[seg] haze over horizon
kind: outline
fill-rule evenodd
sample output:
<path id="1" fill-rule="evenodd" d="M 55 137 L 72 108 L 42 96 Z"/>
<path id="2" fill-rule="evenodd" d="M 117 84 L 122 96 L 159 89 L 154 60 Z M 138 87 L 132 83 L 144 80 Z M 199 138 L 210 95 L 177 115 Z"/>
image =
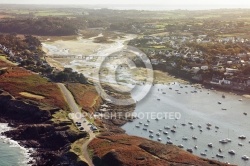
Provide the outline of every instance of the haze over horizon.
<path id="1" fill-rule="evenodd" d="M 248 0 L 233 0 L 229 1 L 219 0 L 185 0 L 187 1 L 179 0 L 174 0 L 176 1 L 168 0 L 149 0 L 145 1 L 141 0 L 133 1 L 135 0 L 125 0 L 121 1 L 109 0 L 102 1 L 104 0 L 90 0 L 92 1 L 86 0 L 35 0 L 37 1 L 31 0 L 0 0 L 0 4 L 32 4 L 65 5 L 92 5 L 105 7 L 110 8 L 114 8 L 118 7 L 126 9 L 126 8 L 133 9 L 137 9 L 138 7 L 142 9 L 146 7 L 148 9 L 153 8 L 157 9 L 156 5 L 160 9 L 208 9 L 229 8 L 249 8 L 250 10 L 250 1 Z"/>

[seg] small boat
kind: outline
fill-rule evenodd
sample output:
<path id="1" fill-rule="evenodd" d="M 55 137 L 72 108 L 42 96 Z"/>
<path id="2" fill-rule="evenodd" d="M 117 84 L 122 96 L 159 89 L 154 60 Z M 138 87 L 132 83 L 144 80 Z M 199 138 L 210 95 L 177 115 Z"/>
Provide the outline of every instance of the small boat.
<path id="1" fill-rule="evenodd" d="M 148 124 L 144 124 L 145 127 L 146 125 L 146 127 L 150 125 Z"/>
<path id="2" fill-rule="evenodd" d="M 222 151 L 223 150 L 219 148 L 218 152 L 219 150 L 220 154 Z"/>
<path id="3" fill-rule="evenodd" d="M 222 110 L 228 110 L 226 108 L 222 108 Z"/>
<path id="4" fill-rule="evenodd" d="M 230 153 L 228 154 L 235 155 L 235 151 L 233 150 L 231 150 L 227 152 Z"/>
<path id="5" fill-rule="evenodd" d="M 210 127 L 213 125 L 210 123 L 205 124 Z"/>
<path id="6" fill-rule="evenodd" d="M 166 135 L 169 133 L 165 131 L 162 133 Z"/>
<path id="7" fill-rule="evenodd" d="M 183 137 L 182 140 L 186 140 L 185 141 L 189 139 L 187 137 Z"/>
<path id="8" fill-rule="evenodd" d="M 201 125 L 198 125 L 199 128 L 201 128 Z"/>
<path id="9" fill-rule="evenodd" d="M 161 134 L 159 132 L 155 135 L 160 136 Z"/>
<path id="10" fill-rule="evenodd" d="M 172 90 L 171 86 L 169 89 Z"/>
<path id="11" fill-rule="evenodd" d="M 167 130 L 171 128 L 169 126 L 165 126 L 164 129 L 168 129 Z"/>
<path id="12" fill-rule="evenodd" d="M 162 139 L 160 138 L 156 139 L 159 141 L 162 141 Z"/>
<path id="13" fill-rule="evenodd" d="M 149 130 L 150 133 L 153 133 L 153 130 Z"/>
<path id="14" fill-rule="evenodd" d="M 180 148 L 184 148 L 185 147 L 181 144 L 177 146 Z"/>
<path id="15" fill-rule="evenodd" d="M 220 102 L 218 102 L 218 104 L 223 104 Z"/>
<path id="16" fill-rule="evenodd" d="M 245 160 L 249 160 L 249 157 L 245 155 L 241 157 L 243 158 L 241 159 Z"/>
<path id="17" fill-rule="evenodd" d="M 140 126 L 138 125 L 135 126 L 138 128 L 140 128 Z"/>
<path id="18" fill-rule="evenodd" d="M 158 99 L 156 100 L 160 101 L 160 99 Z"/>
<path id="19" fill-rule="evenodd" d="M 166 142 L 168 143 L 166 144 L 172 144 L 174 143 L 170 140 Z"/>
<path id="20" fill-rule="evenodd" d="M 232 142 L 231 139 L 227 138 L 225 139 L 229 142 Z"/>
<path id="21" fill-rule="evenodd" d="M 247 113 L 245 112 L 242 114 L 247 115 Z"/>
<path id="22" fill-rule="evenodd" d="M 200 132 L 203 132 L 202 128 L 201 130 L 200 128 Z"/>
<path id="23" fill-rule="evenodd" d="M 242 101 L 242 99 L 239 99 L 239 101 Z"/>
<path id="24" fill-rule="evenodd" d="M 187 151 L 191 153 L 193 153 L 193 150 L 190 148 L 188 148 Z"/>
<path id="25" fill-rule="evenodd" d="M 180 124 L 183 126 L 186 126 L 186 124 L 184 123 Z"/>
<path id="26" fill-rule="evenodd" d="M 200 155 L 202 156 L 206 156 L 206 153 L 201 152 Z"/>
<path id="27" fill-rule="evenodd" d="M 239 146 L 243 146 L 243 144 L 242 143 L 238 143 Z"/>
<path id="28" fill-rule="evenodd" d="M 173 133 L 177 132 L 173 129 L 170 131 Z"/>
<path id="29" fill-rule="evenodd" d="M 208 125 L 207 129 L 210 130 L 211 129 Z"/>
<path id="30" fill-rule="evenodd" d="M 162 94 L 166 94 L 166 92 L 162 92 Z"/>
<path id="31" fill-rule="evenodd" d="M 147 131 L 147 128 L 143 128 L 143 130 Z"/>
<path id="32" fill-rule="evenodd" d="M 160 119 L 157 118 L 154 120 L 158 121 Z"/>
<path id="33" fill-rule="evenodd" d="M 198 146 L 197 145 L 193 148 L 198 149 Z"/>
<path id="34" fill-rule="evenodd" d="M 157 130 L 161 132 L 163 130 L 161 129 Z"/>
<path id="35" fill-rule="evenodd" d="M 225 95 L 223 93 L 222 98 L 225 98 Z"/>
<path id="36" fill-rule="evenodd" d="M 172 125 L 174 126 L 172 127 L 176 129 L 178 127 L 176 125 Z"/>
<path id="37" fill-rule="evenodd" d="M 171 139 L 168 135 L 167 138 L 167 139 Z"/>
<path id="38" fill-rule="evenodd" d="M 193 136 L 192 135 L 192 139 L 197 140 L 197 137 Z"/>
<path id="39" fill-rule="evenodd" d="M 151 135 L 148 136 L 151 138 L 155 137 L 151 134 Z"/>
<path id="40" fill-rule="evenodd" d="M 194 129 L 194 126 L 192 125 L 189 127 L 192 129 Z"/>
<path id="41" fill-rule="evenodd" d="M 225 139 L 221 140 L 218 141 L 223 144 L 225 144 L 229 142 Z"/>
<path id="42" fill-rule="evenodd" d="M 139 122 L 139 124 L 142 124 L 142 122 Z"/>
<path id="43" fill-rule="evenodd" d="M 150 122 L 150 120 L 147 120 L 147 122 Z"/>
<path id="44" fill-rule="evenodd" d="M 189 126 L 190 125 L 194 124 L 192 122 L 188 122 Z"/>
<path id="45" fill-rule="evenodd" d="M 214 146 L 212 145 L 214 144 L 210 143 L 209 142 L 208 147 L 212 148 Z"/>
<path id="46" fill-rule="evenodd" d="M 244 140 L 245 138 L 246 140 L 246 136 L 242 135 L 237 138 Z"/>
<path id="47" fill-rule="evenodd" d="M 224 158 L 224 156 L 220 154 L 216 154 L 216 157 L 223 158 Z"/>
<path id="48" fill-rule="evenodd" d="M 217 129 L 219 129 L 219 127 L 217 126 L 214 127 Z"/>

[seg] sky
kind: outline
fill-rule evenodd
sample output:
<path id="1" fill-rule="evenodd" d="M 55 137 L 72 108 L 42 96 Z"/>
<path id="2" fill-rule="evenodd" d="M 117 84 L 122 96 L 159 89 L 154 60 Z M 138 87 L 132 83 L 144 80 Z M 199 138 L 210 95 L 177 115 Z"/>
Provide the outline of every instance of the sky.
<path id="1" fill-rule="evenodd" d="M 88 4 L 92 5 L 103 4 L 101 5 L 116 4 L 121 5 L 126 4 L 130 4 L 145 5 L 152 4 L 162 6 L 170 7 L 174 7 L 182 9 L 193 7 L 210 8 L 208 7 L 215 8 L 250 8 L 250 0 L 0 0 L 0 4 L 63 4 Z"/>

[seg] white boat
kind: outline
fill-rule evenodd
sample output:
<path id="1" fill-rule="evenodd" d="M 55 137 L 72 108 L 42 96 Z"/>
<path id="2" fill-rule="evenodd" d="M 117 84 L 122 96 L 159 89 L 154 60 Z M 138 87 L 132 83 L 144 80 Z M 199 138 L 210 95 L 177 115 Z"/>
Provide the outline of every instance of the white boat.
<path id="1" fill-rule="evenodd" d="M 148 136 L 151 138 L 155 137 L 151 134 L 151 135 Z"/>
<path id="2" fill-rule="evenodd" d="M 140 126 L 138 125 L 135 126 L 138 128 L 140 128 Z"/>
<path id="3" fill-rule="evenodd" d="M 192 136 L 192 139 L 196 140 L 197 138 L 198 137 Z"/>
<path id="4" fill-rule="evenodd" d="M 199 128 L 201 128 L 201 125 L 198 125 Z"/>
<path id="5" fill-rule="evenodd" d="M 139 122 L 139 124 L 142 124 L 142 122 Z"/>
<path id="6" fill-rule="evenodd" d="M 161 134 L 159 132 L 155 135 L 160 136 Z"/>
<path id="7" fill-rule="evenodd" d="M 157 130 L 161 132 L 163 130 L 161 129 Z"/>
<path id="8" fill-rule="evenodd" d="M 229 142 L 225 139 L 221 140 L 218 141 L 223 144 L 225 144 Z"/>
<path id="9" fill-rule="evenodd" d="M 224 158 L 224 156 L 220 154 L 216 154 L 216 157 L 223 158 Z"/>
<path id="10" fill-rule="evenodd" d="M 144 124 L 144 126 L 149 126 L 149 124 Z"/>
<path id="11" fill-rule="evenodd" d="M 153 130 L 149 130 L 150 133 L 153 133 Z"/>
<path id="12" fill-rule="evenodd" d="M 242 99 L 239 99 L 239 101 L 242 101 Z"/>
<path id="13" fill-rule="evenodd" d="M 194 129 L 194 126 L 192 125 L 189 127 L 192 129 Z"/>
<path id="14" fill-rule="evenodd" d="M 171 139 L 168 135 L 167 138 L 167 139 Z"/>
<path id="15" fill-rule="evenodd" d="M 241 139 L 246 139 L 246 136 L 242 135 L 237 138 Z"/>
<path id="16" fill-rule="evenodd" d="M 201 156 L 206 156 L 206 153 L 201 152 L 201 154 L 200 152 Z"/>
<path id="17" fill-rule="evenodd" d="M 162 141 L 162 139 L 160 138 L 156 139 L 159 141 Z"/>
<path id="18" fill-rule="evenodd" d="M 184 148 L 185 147 L 181 144 L 177 146 L 180 148 Z"/>
<path id="19" fill-rule="evenodd" d="M 227 138 L 225 139 L 229 142 L 232 142 L 231 139 Z"/>
<path id="20" fill-rule="evenodd" d="M 150 120 L 147 120 L 147 122 L 150 122 Z"/>
<path id="21" fill-rule="evenodd" d="M 176 129 L 178 127 L 176 125 L 172 125 L 174 126 L 172 127 Z"/>
<path id="22" fill-rule="evenodd" d="M 192 125 L 193 123 L 192 122 L 188 122 L 188 124 Z"/>
<path id="23" fill-rule="evenodd" d="M 167 130 L 171 128 L 169 126 L 165 126 L 164 129 L 168 129 Z"/>
<path id="24" fill-rule="evenodd" d="M 212 148 L 214 146 L 212 145 L 214 144 L 210 143 L 209 142 L 208 147 Z"/>
<path id="25" fill-rule="evenodd" d="M 223 104 L 220 102 L 218 102 L 218 104 Z"/>
<path id="26" fill-rule="evenodd" d="M 163 134 L 167 135 L 169 133 L 166 131 L 164 131 Z"/>
<path id="27" fill-rule="evenodd" d="M 239 146 L 243 146 L 243 144 L 242 143 L 238 143 Z"/>
<path id="28" fill-rule="evenodd" d="M 170 140 L 166 142 L 168 143 L 166 144 L 172 144 L 174 143 Z"/>
<path id="29" fill-rule="evenodd" d="M 197 145 L 193 148 L 198 149 L 198 146 Z"/>
<path id="30" fill-rule="evenodd" d="M 241 159 L 245 160 L 249 160 L 249 157 L 245 155 L 241 157 L 243 158 Z"/>
<path id="31" fill-rule="evenodd" d="M 231 150 L 227 152 L 230 153 L 228 154 L 235 155 L 235 151 L 233 150 Z"/>

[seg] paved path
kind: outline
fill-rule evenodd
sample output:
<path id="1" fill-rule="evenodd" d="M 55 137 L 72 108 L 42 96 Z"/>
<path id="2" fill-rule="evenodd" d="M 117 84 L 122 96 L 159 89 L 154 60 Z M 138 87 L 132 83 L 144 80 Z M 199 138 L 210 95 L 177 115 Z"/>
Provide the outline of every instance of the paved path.
<path id="1" fill-rule="evenodd" d="M 90 157 L 87 149 L 88 145 L 95 137 L 95 133 L 90 129 L 90 125 L 88 125 L 89 122 L 85 119 L 84 115 L 81 113 L 81 109 L 77 104 L 71 92 L 66 88 L 64 84 L 60 83 L 57 83 L 58 86 L 62 92 L 65 98 L 67 103 L 68 103 L 69 107 L 72 112 L 71 116 L 77 113 L 78 114 L 82 116 L 78 118 L 77 116 L 72 116 L 72 121 L 73 119 L 74 123 L 76 122 L 81 122 L 81 126 L 79 127 L 83 127 L 85 131 L 87 131 L 89 134 L 89 138 L 83 145 L 83 155 L 87 161 L 89 165 L 90 166 L 94 166 Z"/>

